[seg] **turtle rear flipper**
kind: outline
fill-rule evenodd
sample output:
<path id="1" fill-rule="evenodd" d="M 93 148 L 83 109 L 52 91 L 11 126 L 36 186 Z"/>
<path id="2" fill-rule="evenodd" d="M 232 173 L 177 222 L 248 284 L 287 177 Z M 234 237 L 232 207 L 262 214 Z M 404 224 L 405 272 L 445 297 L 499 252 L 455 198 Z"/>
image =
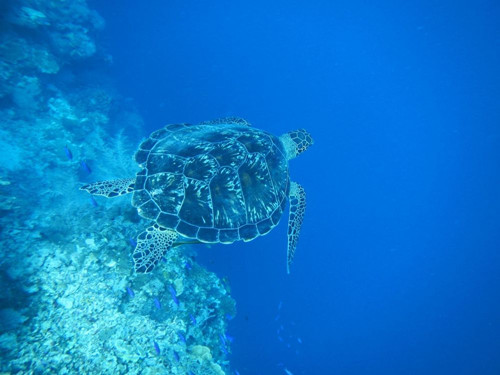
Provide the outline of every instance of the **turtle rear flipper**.
<path id="1" fill-rule="evenodd" d="M 178 235 L 175 231 L 162 227 L 155 223 L 154 225 L 149 227 L 137 236 L 137 244 L 133 253 L 134 266 L 137 273 L 147 273 L 151 272 L 165 254 L 167 250 L 171 248 Z"/>
<path id="2" fill-rule="evenodd" d="M 93 195 L 97 195 L 104 196 L 109 198 L 119 196 L 133 192 L 136 178 L 130 178 L 128 179 L 122 179 L 103 181 L 97 182 L 80 187 L 80 190 L 84 190 L 88 192 Z"/>
<path id="3" fill-rule="evenodd" d="M 297 244 L 299 235 L 305 212 L 306 204 L 306 196 L 305 191 L 302 186 L 295 182 L 291 182 L 289 195 L 290 207 L 289 211 L 288 234 L 287 264 L 287 273 L 290 273 L 290 266 L 293 260 L 295 251 Z"/>

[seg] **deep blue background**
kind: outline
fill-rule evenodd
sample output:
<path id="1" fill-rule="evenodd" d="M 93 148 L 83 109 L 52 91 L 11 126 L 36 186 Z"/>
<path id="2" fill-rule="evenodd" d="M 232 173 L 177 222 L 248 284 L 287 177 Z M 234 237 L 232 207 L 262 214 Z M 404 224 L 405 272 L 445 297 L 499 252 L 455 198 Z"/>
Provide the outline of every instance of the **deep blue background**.
<path id="1" fill-rule="evenodd" d="M 282 363 L 295 374 L 500 374 L 500 201 L 499 197 L 500 169 L 500 3 L 496 1 L 413 1 L 409 2 L 327 1 L 89 1 L 108 22 L 100 41 L 114 57 L 113 75 L 121 93 L 133 99 L 147 123 L 143 135 L 170 122 L 192 122 L 230 115 L 245 117 L 256 126 L 277 134 L 305 126 L 315 138 L 314 146 L 291 164 L 291 176 L 305 187 L 308 195 L 307 212 L 291 276 L 285 272 L 286 219 L 269 235 L 248 243 L 199 249 L 201 262 L 222 276 L 228 276 L 238 307 L 238 315 L 230 324 L 230 333 L 235 336 L 231 361 L 240 374 L 282 374 Z M 277 329 L 282 323 L 285 329 L 284 342 L 278 340 Z M 284 305 L 276 322 L 280 299 Z"/>

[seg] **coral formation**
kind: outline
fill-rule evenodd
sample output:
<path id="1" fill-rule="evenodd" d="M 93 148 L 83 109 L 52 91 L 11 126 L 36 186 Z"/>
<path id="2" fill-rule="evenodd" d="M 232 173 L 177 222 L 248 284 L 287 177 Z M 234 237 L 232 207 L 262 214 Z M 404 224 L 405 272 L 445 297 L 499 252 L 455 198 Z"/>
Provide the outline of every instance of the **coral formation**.
<path id="1" fill-rule="evenodd" d="M 221 351 L 220 338 L 227 330 L 227 315 L 235 316 L 235 304 L 223 283 L 214 275 L 195 263 L 193 249 L 177 245 L 167 254 L 164 265 L 151 275 L 135 275 L 132 268 L 130 239 L 145 227 L 126 197 L 109 200 L 91 200 L 77 188 L 89 180 L 106 179 L 133 174 L 136 167 L 132 159 L 135 147 L 130 138 L 137 138 L 142 122 L 141 116 L 118 96 L 111 86 L 102 83 L 98 69 L 109 61 L 96 39 L 97 32 L 103 28 L 105 22 L 81 0 L 64 1 L 21 0 L 1 5 L 2 30 L 0 34 L 0 118 L 0 227 L 2 254 L 0 261 L 0 372 L 16 373 L 187 374 L 221 375 L 229 372 L 228 347 Z M 92 60 L 96 64 L 76 64 Z M 175 290 L 175 301 L 170 290 Z"/>

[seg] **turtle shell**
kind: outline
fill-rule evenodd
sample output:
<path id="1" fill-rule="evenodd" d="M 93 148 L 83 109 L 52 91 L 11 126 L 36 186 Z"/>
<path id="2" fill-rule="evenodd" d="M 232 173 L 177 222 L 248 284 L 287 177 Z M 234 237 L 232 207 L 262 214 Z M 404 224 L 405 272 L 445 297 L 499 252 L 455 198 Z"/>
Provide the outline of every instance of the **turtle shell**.
<path id="1" fill-rule="evenodd" d="M 161 226 L 177 231 L 180 235 L 209 243 L 231 243 L 238 240 L 248 241 L 267 233 L 279 222 L 287 200 L 289 185 L 288 162 L 282 143 L 278 138 L 266 132 L 251 127 L 243 120 L 226 122 L 218 120 L 213 122 L 194 125 L 186 124 L 172 124 L 154 132 L 140 146 L 135 157 L 142 170 L 137 173 L 132 203 L 143 217 L 155 221 Z"/>

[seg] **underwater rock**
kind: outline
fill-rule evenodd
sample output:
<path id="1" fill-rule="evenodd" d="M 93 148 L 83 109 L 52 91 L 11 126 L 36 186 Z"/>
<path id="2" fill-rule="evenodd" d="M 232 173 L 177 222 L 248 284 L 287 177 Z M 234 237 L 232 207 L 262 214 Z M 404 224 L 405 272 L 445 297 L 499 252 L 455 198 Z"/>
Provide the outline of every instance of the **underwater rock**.
<path id="1" fill-rule="evenodd" d="M 201 345 L 195 345 L 190 348 L 190 356 L 193 361 L 191 364 L 191 368 L 196 371 L 193 372 L 199 374 L 216 375 L 226 375 L 222 368 L 218 363 L 214 362 L 209 348 L 205 346 Z"/>
<path id="2" fill-rule="evenodd" d="M 55 74 L 59 72 L 60 68 L 59 64 L 56 59 L 54 55 L 50 53 L 47 49 L 41 48 L 37 48 L 39 49 L 34 49 L 32 54 L 33 58 L 36 63 L 36 67 L 40 73 L 49 74 Z"/>
<path id="3" fill-rule="evenodd" d="M 191 354 L 195 359 L 196 360 L 201 362 L 202 361 L 208 360 L 208 361 L 212 359 L 212 356 L 209 348 L 205 346 L 199 345 L 194 345 L 190 348 Z"/>
<path id="4" fill-rule="evenodd" d="M 17 337 L 22 336 L 24 351 L 12 358 L 13 353 L 5 357 L 10 360 L 9 368 L 3 365 L 0 370 L 16 368 L 22 371 L 29 365 L 34 355 L 50 362 L 54 373 L 66 368 L 69 372 L 96 373 L 119 371 L 117 366 L 122 363 L 130 374 L 139 371 L 146 362 L 153 373 L 183 374 L 188 367 L 195 374 L 219 375 L 224 373 L 222 358 L 214 354 L 218 349 L 218 336 L 226 331 L 225 311 L 219 310 L 217 300 L 222 293 L 214 294 L 214 282 L 218 278 L 194 263 L 194 277 L 183 268 L 186 261 L 181 246 L 173 249 L 164 266 L 174 278 L 165 280 L 161 274 L 134 277 L 129 263 L 117 263 L 111 270 L 107 265 L 111 256 L 120 256 L 107 250 L 107 243 L 96 238 L 91 244 L 82 239 L 79 247 L 73 248 L 71 256 L 64 256 L 60 248 L 51 248 L 42 266 L 31 274 L 30 280 L 43 286 L 36 295 L 38 308 L 37 314 Z M 199 285 L 196 293 L 190 288 L 184 288 L 183 305 L 185 310 L 163 307 L 152 315 L 151 295 L 158 295 L 168 299 L 168 286 L 174 283 L 174 279 L 183 280 L 184 285 Z M 202 320 L 193 327 L 188 311 L 206 310 L 211 320 Z M 119 291 L 112 286 L 123 286 L 127 281 L 135 290 L 135 298 L 127 299 L 123 288 Z M 162 348 L 160 357 L 156 354 L 152 341 Z M 128 257 L 125 240 L 121 256 Z M 163 356 L 169 357 L 171 361 L 164 361 Z M 54 262 L 58 262 L 58 268 L 53 267 Z M 69 349 L 73 355 L 66 356 Z M 185 340 L 180 339 L 179 332 Z"/>
<path id="5" fill-rule="evenodd" d="M 18 311 L 11 308 L 0 309 L 0 331 L 4 331 L 3 332 L 12 330 L 23 324 L 28 318 Z"/>
<path id="6" fill-rule="evenodd" d="M 40 26 L 46 26 L 50 24 L 49 20 L 45 14 L 37 10 L 27 6 L 22 6 L 18 5 L 13 7 L 9 13 L 6 18 L 10 22 L 19 26 L 30 28 L 36 28 Z"/>
<path id="7" fill-rule="evenodd" d="M 0 335 L 0 349 L 7 350 L 8 350 L 14 347 L 17 347 L 18 341 L 17 342 L 17 337 L 14 333 L 10 332 L 9 333 L 5 333 Z"/>
<path id="8" fill-rule="evenodd" d="M 67 119 L 77 121 L 77 117 L 74 113 L 74 110 L 67 100 L 61 97 L 53 98 L 55 97 L 49 99 L 48 103 L 48 107 L 50 111 L 51 117 L 58 119 Z"/>
<path id="9" fill-rule="evenodd" d="M 87 34 L 86 28 L 74 26 L 71 32 L 54 32 L 50 33 L 50 37 L 52 46 L 59 55 L 61 55 L 77 59 L 81 59 L 90 57 L 96 53 L 96 46 L 94 42 Z"/>
<path id="10" fill-rule="evenodd" d="M 9 77 L 15 75 L 21 77 L 25 74 L 35 74 L 38 72 L 51 74 L 55 73 L 59 70 L 59 66 L 54 56 L 44 47 L 38 44 L 33 44 L 23 37 L 13 36 L 8 37 L 5 34 L 1 36 L 0 55 L 6 66 L 3 67 L 3 71 L 10 71 Z"/>
<path id="11" fill-rule="evenodd" d="M 24 167 L 27 154 L 19 145 L 7 140 L 11 139 L 8 132 L 0 130 L 0 167 L 3 171 L 3 173 L 13 172 L 19 170 Z M 1 185 L 0 188 L 0 196 L 5 197 L 6 200 L 15 200 L 14 187 L 10 186 L 10 180 L 9 184 Z M 3 209 L 8 208 L 2 204 Z M 4 176 L 4 181 L 7 181 Z"/>
<path id="12" fill-rule="evenodd" d="M 73 300 L 70 299 L 65 297 L 62 297 L 57 299 L 57 303 L 62 306 L 68 309 L 71 309 L 73 306 Z"/>
<path id="13" fill-rule="evenodd" d="M 33 110 L 37 108 L 38 104 L 37 99 L 40 94 L 41 90 L 38 78 L 26 76 L 21 79 L 13 90 L 12 96 L 15 104 L 20 108 L 24 110 Z"/>

